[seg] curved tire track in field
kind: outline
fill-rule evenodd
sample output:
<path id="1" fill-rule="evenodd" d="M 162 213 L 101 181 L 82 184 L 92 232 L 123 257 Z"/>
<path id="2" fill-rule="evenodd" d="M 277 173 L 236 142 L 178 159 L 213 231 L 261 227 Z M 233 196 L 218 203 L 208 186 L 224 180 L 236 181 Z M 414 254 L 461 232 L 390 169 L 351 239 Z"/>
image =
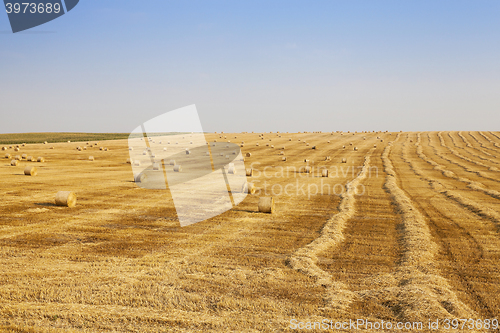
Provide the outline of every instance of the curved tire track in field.
<path id="1" fill-rule="evenodd" d="M 468 209 L 479 216 L 487 218 L 499 226 L 500 226 L 500 214 L 492 209 L 485 207 L 474 201 L 464 197 L 455 191 L 449 190 L 439 181 L 424 174 L 424 172 L 411 163 L 408 159 L 405 159 L 411 166 L 414 171 L 421 177 L 429 182 L 434 190 L 457 202 L 461 206 Z M 422 160 L 434 166 L 434 168 L 441 171 L 446 176 L 451 176 L 455 174 L 442 168 L 439 164 L 429 159 L 423 152 L 420 142 L 420 132 L 417 136 L 416 148 L 417 154 Z"/>
<path id="2" fill-rule="evenodd" d="M 441 146 L 446 148 L 451 152 L 458 157 L 467 161 L 484 167 L 489 169 L 491 171 L 495 171 L 500 172 L 498 168 L 487 165 L 481 162 L 475 161 L 458 153 L 456 150 L 451 147 L 447 146 L 442 136 L 442 132 L 438 132 L 437 135 L 440 141 Z M 479 156 L 479 155 L 468 152 L 471 155 L 477 158 L 488 161 L 492 161 L 490 159 L 484 158 Z M 495 163 L 497 162 L 492 162 Z"/>
<path id="3" fill-rule="evenodd" d="M 497 148 L 485 147 L 487 149 L 496 153 L 498 153 L 498 146 L 497 146 L 496 142 L 491 139 L 491 138 L 487 136 L 481 131 L 478 131 L 479 135 L 489 144 L 494 146 L 497 147 Z M 496 157 L 494 158 L 498 158 L 500 156 L 491 155 L 494 156 Z M 483 142 L 479 143 L 483 146 L 484 144 Z"/>
<path id="4" fill-rule="evenodd" d="M 479 191 L 496 199 L 500 199 L 500 192 L 486 188 L 482 183 L 474 181 L 465 177 L 460 177 L 455 173 L 446 169 L 444 166 L 439 164 L 421 152 L 418 157 L 424 157 L 423 159 L 434 167 L 434 169 L 440 171 L 443 175 L 447 177 L 467 184 L 468 187 L 474 190 Z M 420 147 L 420 136 L 418 136 L 417 146 Z M 444 158 L 443 156 L 438 153 L 435 149 L 434 151 L 437 155 Z"/>
<path id="5" fill-rule="evenodd" d="M 445 160 L 462 168 L 466 171 L 477 175 L 483 178 L 491 180 L 496 182 L 500 182 L 500 179 L 492 177 L 488 175 L 481 171 L 474 170 L 467 166 L 449 158 L 442 154 L 437 151 L 436 147 L 430 144 L 431 140 L 429 133 L 427 135 L 429 142 L 429 146 L 433 151 L 435 155 L 440 157 Z M 453 152 L 451 153 L 461 159 L 474 164 L 483 166 L 487 168 L 491 168 L 490 167 L 479 162 L 477 162 L 466 157 L 461 155 L 454 150 L 449 147 L 443 146 Z M 418 135 L 418 142 L 420 142 L 420 132 Z M 419 145 L 421 150 L 420 143 Z M 492 167 L 495 169 L 497 168 Z"/>
<path id="6" fill-rule="evenodd" d="M 373 147 L 367 154 L 364 161 L 363 166 L 356 178 L 346 184 L 347 191 L 342 194 L 338 210 L 340 211 L 327 221 L 322 230 L 320 236 L 306 246 L 299 249 L 289 258 L 288 262 L 292 268 L 305 274 L 315 279 L 318 284 L 326 288 L 326 294 L 325 299 L 327 306 L 341 310 L 345 310 L 354 299 L 355 293 L 351 292 L 344 283 L 337 281 L 333 281 L 329 274 L 317 266 L 318 259 L 317 255 L 326 250 L 343 242 L 345 238 L 343 234 L 347 221 L 355 214 L 355 204 L 356 200 L 355 195 L 357 186 L 367 177 L 370 165 L 370 157 L 374 149 Z"/>
<path id="7" fill-rule="evenodd" d="M 497 152 L 496 149 L 485 146 L 484 143 L 479 140 L 472 132 L 468 132 L 469 136 L 470 136 L 479 144 L 482 149 L 475 147 L 475 149 L 485 154 L 496 158 L 497 156 L 491 154 L 485 151 L 485 150 L 489 150 L 495 152 Z M 479 133 L 488 141 L 489 141 L 481 132 L 477 132 Z"/>
<path id="8" fill-rule="evenodd" d="M 468 147 L 476 150 L 483 154 L 493 158 L 497 158 L 498 157 L 494 155 L 487 152 L 476 147 L 473 147 L 467 140 L 466 146 Z M 447 132 L 448 137 L 450 138 L 454 147 L 461 149 L 463 149 L 464 152 L 468 152 L 466 148 L 460 146 L 452 135 L 452 132 Z M 477 157 L 481 159 L 481 160 L 490 161 L 490 158 L 481 157 L 481 156 L 470 153 L 472 155 Z M 500 164 L 500 163 L 493 161 L 492 160 L 493 163 Z"/>
<path id="9" fill-rule="evenodd" d="M 484 231 L 474 223 L 480 223 L 475 213 L 469 211 L 454 201 L 434 189 L 428 184 L 432 188 L 431 192 L 442 194 L 438 197 L 430 193 L 427 198 L 418 196 L 420 200 L 415 203 L 428 221 L 432 231 L 436 233 L 436 239 L 441 247 L 440 256 L 444 256 L 449 263 L 443 265 L 443 274 L 448 273 L 452 285 L 458 282 L 462 287 L 458 290 L 468 290 L 468 304 L 476 304 L 476 311 L 479 307 L 484 318 L 495 317 L 491 301 L 481 288 L 477 290 L 475 284 L 477 276 L 469 271 L 469 266 L 452 264 L 469 260 L 474 267 L 472 269 L 480 272 L 484 265 L 481 261 L 491 259 L 492 246 L 484 247 Z M 401 150 L 401 159 L 418 178 L 425 182 L 429 183 L 428 178 L 422 176 L 422 171 L 411 161 L 408 149 L 408 137 Z M 466 219 L 465 224 L 459 222 L 461 217 Z M 495 280 L 493 267 L 491 279 Z M 454 242 L 454 238 L 460 240 L 459 244 Z M 406 191 L 410 197 L 416 197 L 410 194 Z M 419 191 L 415 189 L 418 195 Z"/>
<path id="10" fill-rule="evenodd" d="M 487 136 L 482 132 L 479 132 L 487 141 L 495 147 L 498 148 L 500 148 L 500 145 L 493 139 Z M 488 133 L 494 136 L 496 136 L 491 132 L 490 132 Z M 498 152 L 498 149 L 496 149 L 494 150 Z"/>
<path id="11" fill-rule="evenodd" d="M 384 162 L 384 167 L 387 175 L 385 187 L 391 195 L 403 218 L 403 234 L 402 238 L 403 254 L 400 265 L 395 274 L 398 284 L 398 297 L 402 310 L 403 317 L 409 319 L 420 319 L 440 317 L 445 318 L 452 316 L 460 317 L 473 315 L 473 311 L 460 301 L 452 290 L 446 279 L 439 275 L 435 268 L 434 257 L 438 249 L 437 244 L 433 241 L 427 221 L 404 191 L 398 185 L 398 177 L 389 156 L 392 147 L 389 145 L 385 148 L 382 158 Z"/>

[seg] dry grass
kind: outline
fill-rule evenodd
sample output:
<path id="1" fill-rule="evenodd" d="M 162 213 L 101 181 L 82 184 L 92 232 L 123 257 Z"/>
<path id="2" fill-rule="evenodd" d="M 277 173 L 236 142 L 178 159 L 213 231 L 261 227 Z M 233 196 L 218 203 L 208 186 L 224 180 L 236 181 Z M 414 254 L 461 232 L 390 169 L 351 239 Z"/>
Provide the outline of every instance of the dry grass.
<path id="1" fill-rule="evenodd" d="M 250 195 L 238 206 L 216 217 L 184 228 L 180 227 L 169 191 L 141 189 L 134 184 L 126 139 L 100 142 L 109 149 L 106 153 L 93 144 L 98 139 L 59 136 L 56 144 L 50 137 L 34 137 L 38 143 L 21 147 L 21 154 L 46 157 L 46 163 L 37 163 L 38 175 L 30 178 L 22 175 L 28 161 L 22 160 L 14 168 L 6 158 L 0 165 L 0 196 L 0 332 L 266 332 L 287 331 L 290 319 L 319 320 L 326 318 L 334 320 L 363 319 L 393 321 L 465 316 L 480 319 L 500 317 L 500 286 L 498 276 L 500 266 L 498 216 L 500 210 L 498 194 L 498 173 L 488 169 L 492 163 L 479 157 L 500 155 L 495 145 L 500 138 L 492 133 L 474 135 L 484 146 L 460 133 L 400 133 L 351 133 L 347 135 L 329 132 L 280 135 L 251 133 L 225 134 L 245 143 L 246 168 L 254 168 L 251 180 L 257 187 L 256 195 Z M 298 183 L 318 190 L 309 195 L 300 191 L 275 195 L 264 193 L 266 180 L 268 192 L 272 187 Z M 74 208 L 56 206 L 53 201 L 57 192 L 72 190 L 79 199 Z M 277 209 L 274 214 L 258 213 L 258 201 L 262 196 L 275 196 Z M 277 148 L 286 145 L 288 163 L 277 163 L 277 152 L 257 142 L 268 142 L 270 137 Z M 10 136 L 5 153 L 13 153 L 16 142 L 30 142 L 29 138 Z M 348 190 L 339 195 L 328 192 L 325 184 Z M 314 173 L 299 173 L 307 159 Z M 356 196 L 354 187 L 366 186 L 366 195 Z M 206 139 L 224 141 L 223 136 L 210 134 Z M 329 168 L 329 177 L 320 177 L 322 168 Z M 77 146 L 87 146 L 87 152 L 76 151 Z M 88 155 L 95 156 L 95 161 L 89 164 Z M 341 148 L 350 144 L 359 150 Z M 306 148 L 305 141 L 318 149 Z M 378 179 L 373 171 L 378 166 Z"/>

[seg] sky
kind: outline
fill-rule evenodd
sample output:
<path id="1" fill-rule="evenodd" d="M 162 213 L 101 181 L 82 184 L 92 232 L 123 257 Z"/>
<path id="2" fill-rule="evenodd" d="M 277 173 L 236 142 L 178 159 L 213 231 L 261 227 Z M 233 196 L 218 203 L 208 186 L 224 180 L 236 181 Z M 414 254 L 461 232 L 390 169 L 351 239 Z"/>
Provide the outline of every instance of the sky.
<path id="1" fill-rule="evenodd" d="M 81 0 L 73 10 L 57 19 L 24 32 L 12 33 L 6 12 L 0 11 L 0 133 L 41 132 L 129 132 L 146 121 L 169 111 L 195 104 L 205 131 L 239 132 L 244 131 L 349 131 L 379 130 L 400 131 L 453 130 L 500 130 L 500 2 L 495 0 L 392 1 L 386 0 L 307 1 L 129 0 Z"/>

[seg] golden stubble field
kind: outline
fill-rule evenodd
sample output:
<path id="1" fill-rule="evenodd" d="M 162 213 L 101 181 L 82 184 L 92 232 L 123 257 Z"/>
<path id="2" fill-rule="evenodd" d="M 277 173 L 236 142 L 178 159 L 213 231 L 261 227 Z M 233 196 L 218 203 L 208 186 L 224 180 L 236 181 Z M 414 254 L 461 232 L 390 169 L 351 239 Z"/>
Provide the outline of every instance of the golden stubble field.
<path id="1" fill-rule="evenodd" d="M 11 332 L 291 332 L 291 319 L 298 322 L 363 320 L 374 322 L 423 322 L 425 332 L 429 320 L 463 318 L 486 320 L 500 317 L 500 134 L 496 132 L 343 133 L 254 133 L 207 134 L 207 140 L 245 142 L 242 152 L 251 154 L 244 163 L 258 172 L 248 178 L 259 190 L 233 209 L 206 221 L 180 228 L 169 190 L 150 190 L 139 188 L 134 182 L 126 140 L 102 141 L 97 145 L 78 152 L 87 142 L 28 144 L 15 153 L 11 147 L 0 154 L 0 331 Z M 75 208 L 54 206 L 57 191 L 74 191 L 79 199 Z M 276 213 L 258 213 L 259 197 L 268 195 L 276 199 Z M 11 166 L 7 154 L 45 157 L 45 163 L 21 161 L 18 166 Z M 39 175 L 31 177 L 22 173 L 27 165 L 37 166 Z M 311 175 L 298 172 L 305 164 L 314 167 Z M 330 170 L 329 178 L 321 177 L 322 167 Z M 331 331 L 355 331 L 345 328 Z"/>

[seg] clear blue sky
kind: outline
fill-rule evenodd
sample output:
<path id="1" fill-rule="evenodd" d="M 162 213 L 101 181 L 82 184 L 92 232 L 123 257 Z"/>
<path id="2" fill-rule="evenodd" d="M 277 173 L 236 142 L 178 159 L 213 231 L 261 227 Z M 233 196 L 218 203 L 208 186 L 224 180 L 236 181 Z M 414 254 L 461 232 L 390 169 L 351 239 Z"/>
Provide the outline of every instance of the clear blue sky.
<path id="1" fill-rule="evenodd" d="M 61 131 L 97 132 L 129 132 L 143 122 L 162 113 L 196 103 L 205 131 L 407 130 L 500 130 L 500 1 L 465 1 L 253 1 L 82 0 L 72 11 L 58 19 L 23 33 L 11 34 L 6 13 L 0 11 L 0 132 Z"/>

